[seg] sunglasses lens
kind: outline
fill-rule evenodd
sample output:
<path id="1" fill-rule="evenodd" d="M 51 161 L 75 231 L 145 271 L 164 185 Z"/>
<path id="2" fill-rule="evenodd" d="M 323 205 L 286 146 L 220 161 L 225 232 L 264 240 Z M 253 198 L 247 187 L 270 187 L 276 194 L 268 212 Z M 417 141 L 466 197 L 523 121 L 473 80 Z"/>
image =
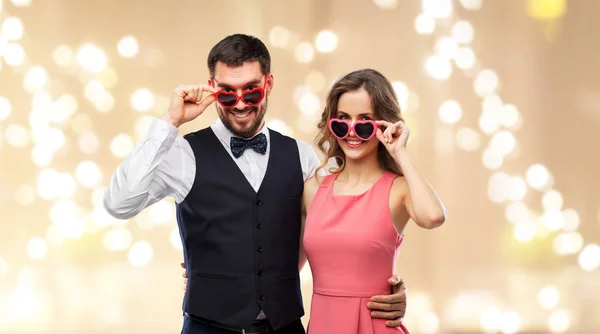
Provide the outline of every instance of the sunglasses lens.
<path id="1" fill-rule="evenodd" d="M 258 103 L 262 100 L 263 96 L 263 93 L 259 90 L 255 90 L 257 91 L 254 91 L 243 94 L 243 99 L 247 105 L 248 104 L 253 105 Z"/>
<path id="2" fill-rule="evenodd" d="M 221 93 L 217 97 L 220 103 L 225 106 L 230 107 L 234 106 L 237 100 L 236 96 L 232 94 L 225 94 Z"/>
<path id="3" fill-rule="evenodd" d="M 361 124 L 355 124 L 354 128 L 356 136 L 362 139 L 368 139 L 373 133 L 375 129 L 372 123 L 363 123 Z"/>
<path id="4" fill-rule="evenodd" d="M 345 123 L 339 122 L 335 122 L 335 121 L 331 123 L 331 128 L 332 132 L 336 137 L 340 138 L 346 136 L 348 133 L 348 125 Z"/>

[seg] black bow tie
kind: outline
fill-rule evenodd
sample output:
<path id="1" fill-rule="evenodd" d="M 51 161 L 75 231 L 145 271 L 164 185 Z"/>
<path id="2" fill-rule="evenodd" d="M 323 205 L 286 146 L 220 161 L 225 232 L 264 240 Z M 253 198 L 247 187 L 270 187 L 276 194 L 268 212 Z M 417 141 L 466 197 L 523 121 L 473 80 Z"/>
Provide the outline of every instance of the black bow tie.
<path id="1" fill-rule="evenodd" d="M 250 139 L 244 139 L 235 137 L 231 137 L 230 144 L 231 150 L 235 158 L 239 158 L 243 154 L 246 149 L 251 148 L 255 151 L 259 153 L 264 155 L 266 153 L 267 145 L 267 139 L 265 133 L 261 133 Z"/>

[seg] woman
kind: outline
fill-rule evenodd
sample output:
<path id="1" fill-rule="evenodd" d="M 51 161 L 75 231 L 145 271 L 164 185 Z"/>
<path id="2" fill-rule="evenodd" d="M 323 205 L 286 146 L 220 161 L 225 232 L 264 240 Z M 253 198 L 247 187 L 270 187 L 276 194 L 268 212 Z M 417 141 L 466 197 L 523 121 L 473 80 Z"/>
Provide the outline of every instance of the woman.
<path id="1" fill-rule="evenodd" d="M 421 228 L 431 229 L 440 226 L 446 219 L 445 208 L 434 191 L 416 170 L 406 150 L 409 131 L 402 120 L 398 103 L 392 86 L 386 78 L 375 70 L 367 69 L 350 73 L 335 83 L 327 99 L 327 103 L 319 124 L 318 146 L 326 156 L 325 162 L 334 157 L 339 167 L 323 178 L 316 177 L 306 181 L 303 197 L 303 210 L 307 214 L 303 231 L 303 246 L 312 271 L 314 285 L 308 334 L 336 333 L 353 334 L 409 333 L 404 326 L 393 328 L 386 327 L 385 320 L 372 318 L 366 305 L 371 296 L 390 292 L 386 280 L 393 273 L 396 254 L 403 239 L 403 232 L 410 218 Z"/>

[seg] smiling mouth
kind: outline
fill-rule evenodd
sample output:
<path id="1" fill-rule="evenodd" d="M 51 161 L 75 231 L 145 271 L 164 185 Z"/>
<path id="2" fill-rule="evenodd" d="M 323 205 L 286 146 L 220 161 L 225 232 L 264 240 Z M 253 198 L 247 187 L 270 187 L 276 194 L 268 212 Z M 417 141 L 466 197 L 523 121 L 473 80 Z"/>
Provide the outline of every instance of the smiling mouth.
<path id="1" fill-rule="evenodd" d="M 247 120 L 250 116 L 250 114 L 255 110 L 244 110 L 242 111 L 234 110 L 229 111 L 231 112 L 237 120 Z"/>
<path id="2" fill-rule="evenodd" d="M 363 142 L 362 140 L 349 139 L 345 140 L 345 141 L 348 147 L 352 148 L 356 148 L 360 147 Z"/>

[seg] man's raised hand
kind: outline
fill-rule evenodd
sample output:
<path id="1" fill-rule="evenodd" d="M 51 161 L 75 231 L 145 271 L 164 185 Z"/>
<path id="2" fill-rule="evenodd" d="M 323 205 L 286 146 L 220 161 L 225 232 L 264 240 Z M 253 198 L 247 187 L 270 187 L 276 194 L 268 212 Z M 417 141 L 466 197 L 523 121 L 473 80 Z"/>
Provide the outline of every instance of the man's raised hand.
<path id="1" fill-rule="evenodd" d="M 181 85 L 176 88 L 173 93 L 168 111 L 162 116 L 163 120 L 176 127 L 193 120 L 204 112 L 207 107 L 214 102 L 216 98 L 213 93 L 217 92 L 219 90 L 207 85 Z M 206 92 L 208 95 L 204 96 Z"/>

